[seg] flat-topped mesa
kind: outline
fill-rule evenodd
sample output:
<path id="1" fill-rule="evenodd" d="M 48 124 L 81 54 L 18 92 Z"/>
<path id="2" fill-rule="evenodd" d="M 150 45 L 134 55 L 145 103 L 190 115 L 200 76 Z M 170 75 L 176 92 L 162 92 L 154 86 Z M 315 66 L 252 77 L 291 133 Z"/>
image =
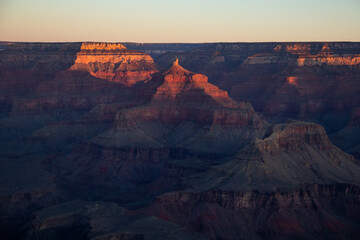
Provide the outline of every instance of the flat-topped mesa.
<path id="1" fill-rule="evenodd" d="M 244 62 L 244 64 L 287 64 L 301 66 L 319 66 L 323 65 L 342 66 L 352 66 L 360 64 L 360 56 L 358 53 L 358 51 L 352 52 L 347 49 L 342 49 L 339 44 L 331 43 L 282 43 L 276 45 L 272 51 L 261 52 L 254 55 L 248 57 Z"/>
<path id="2" fill-rule="evenodd" d="M 106 51 L 123 50 L 127 50 L 127 49 L 123 44 L 119 43 L 83 43 L 81 46 L 81 51 L 86 51 L 84 50 L 93 51 L 97 51 L 95 50 L 102 51 Z"/>
<path id="3" fill-rule="evenodd" d="M 130 86 L 140 81 L 144 81 L 149 79 L 153 73 L 157 72 L 156 65 L 151 56 L 145 53 L 129 50 L 128 51 L 124 45 L 117 43 L 83 43 L 80 50 L 77 54 L 75 62 L 73 66 L 71 66 L 70 70 L 88 72 L 97 78 L 104 79 L 113 82 L 118 82 L 126 86 Z"/>
<path id="4" fill-rule="evenodd" d="M 262 152 L 275 152 L 279 150 L 286 150 L 299 151 L 301 148 L 301 146 L 308 145 L 322 150 L 332 148 L 333 146 L 327 136 L 324 128 L 318 124 L 298 121 L 285 124 L 279 124 L 272 127 L 269 132 L 269 136 L 262 140 L 258 140 L 256 143 L 257 148 Z"/>
<path id="5" fill-rule="evenodd" d="M 155 92 L 152 97 L 152 103 L 160 102 L 165 100 L 169 101 L 185 103 L 212 103 L 225 107 L 232 108 L 237 107 L 237 102 L 233 100 L 229 97 L 227 92 L 220 89 L 214 85 L 209 83 L 207 76 L 190 72 L 181 66 L 177 58 L 170 67 L 166 70 L 155 77 L 152 81 L 156 87 Z"/>

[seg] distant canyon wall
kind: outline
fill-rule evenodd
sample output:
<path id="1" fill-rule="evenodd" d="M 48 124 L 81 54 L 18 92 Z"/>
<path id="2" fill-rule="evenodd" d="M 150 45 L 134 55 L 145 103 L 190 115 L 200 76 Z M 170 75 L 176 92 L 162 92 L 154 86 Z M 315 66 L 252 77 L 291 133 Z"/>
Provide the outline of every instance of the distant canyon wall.
<path id="1" fill-rule="evenodd" d="M 156 66 L 151 56 L 145 53 L 132 50 L 128 50 L 125 46 L 120 43 L 0 43 L 2 51 L 0 51 L 0 69 L 6 72 L 17 71 L 29 71 L 33 73 L 48 74 L 53 75 L 57 72 L 67 70 L 87 72 L 97 78 L 120 83 L 127 86 L 131 86 L 137 82 L 149 79 L 151 74 L 157 71 Z"/>

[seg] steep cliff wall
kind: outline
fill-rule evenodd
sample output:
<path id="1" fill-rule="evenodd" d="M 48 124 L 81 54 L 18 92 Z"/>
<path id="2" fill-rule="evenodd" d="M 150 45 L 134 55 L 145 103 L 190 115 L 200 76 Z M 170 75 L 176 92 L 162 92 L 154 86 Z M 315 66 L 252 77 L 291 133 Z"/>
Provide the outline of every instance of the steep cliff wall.
<path id="1" fill-rule="evenodd" d="M 80 50 L 77 54 L 74 65 L 69 69 L 80 71 L 85 71 L 98 78 L 105 79 L 110 81 L 122 83 L 123 85 L 130 86 L 139 81 L 148 80 L 153 73 L 157 71 L 153 59 L 147 54 L 139 52 L 127 50 L 125 46 L 121 44 L 97 43 L 83 43 Z"/>

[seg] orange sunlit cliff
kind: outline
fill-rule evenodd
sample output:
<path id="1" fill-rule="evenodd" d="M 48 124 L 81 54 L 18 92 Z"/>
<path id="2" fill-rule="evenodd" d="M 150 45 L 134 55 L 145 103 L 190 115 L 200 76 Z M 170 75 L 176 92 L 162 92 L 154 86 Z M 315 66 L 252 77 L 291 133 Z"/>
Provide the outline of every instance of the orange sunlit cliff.
<path id="1" fill-rule="evenodd" d="M 179 64 L 179 60 L 177 58 L 173 63 L 171 67 L 162 74 L 160 78 L 161 84 L 156 90 L 156 92 L 153 97 L 153 101 L 162 101 L 166 99 L 170 100 L 174 100 L 177 98 L 186 96 L 188 98 L 198 98 L 198 94 L 204 94 L 209 96 L 215 101 L 224 106 L 229 107 L 236 107 L 236 102 L 231 99 L 228 95 L 226 91 L 221 90 L 213 84 L 208 83 L 208 79 L 207 76 L 200 74 L 196 74 L 185 69 Z"/>
<path id="2" fill-rule="evenodd" d="M 145 53 L 127 50 L 125 46 L 121 44 L 103 43 L 83 43 L 80 52 L 78 52 L 74 65 L 69 69 L 80 71 L 85 71 L 98 78 L 105 79 L 109 81 L 121 83 L 126 86 L 131 86 L 137 82 L 149 79 L 152 74 L 157 71 L 155 64 L 151 56 Z"/>

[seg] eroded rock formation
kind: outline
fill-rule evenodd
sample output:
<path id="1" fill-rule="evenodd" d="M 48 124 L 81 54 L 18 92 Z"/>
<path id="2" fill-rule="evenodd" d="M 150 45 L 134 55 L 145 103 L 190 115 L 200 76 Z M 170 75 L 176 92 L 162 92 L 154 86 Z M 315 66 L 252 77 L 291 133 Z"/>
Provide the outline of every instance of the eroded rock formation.
<path id="1" fill-rule="evenodd" d="M 144 81 L 150 79 L 151 74 L 157 71 L 153 59 L 147 54 L 139 52 L 127 50 L 125 46 L 121 44 L 100 43 L 83 43 L 79 52 L 77 53 L 75 63 L 70 69 L 80 71 L 85 71 L 98 78 L 120 83 L 126 86 L 130 86 L 140 81 Z"/>

